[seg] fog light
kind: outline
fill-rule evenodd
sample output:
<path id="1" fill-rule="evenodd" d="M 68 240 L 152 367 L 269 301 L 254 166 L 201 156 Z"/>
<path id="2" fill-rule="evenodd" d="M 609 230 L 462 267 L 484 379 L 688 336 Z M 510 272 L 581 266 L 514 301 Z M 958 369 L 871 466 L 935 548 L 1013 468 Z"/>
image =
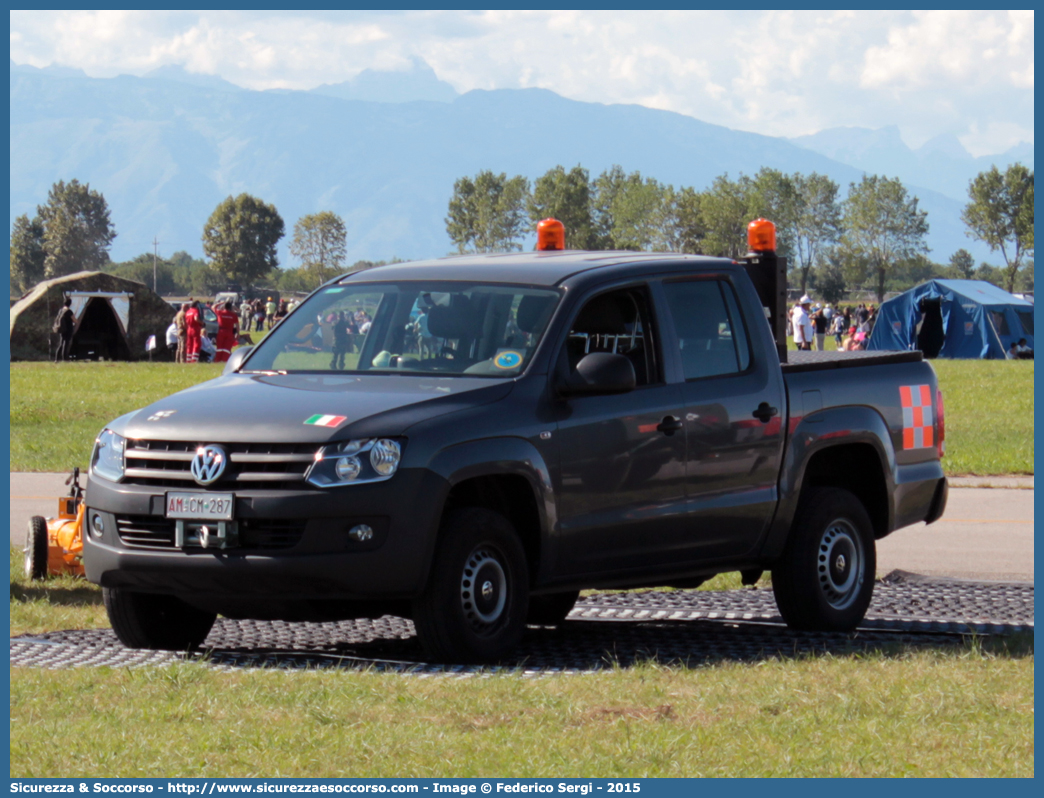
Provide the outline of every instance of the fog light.
<path id="1" fill-rule="evenodd" d="M 104 531 L 104 522 L 102 516 L 98 513 L 93 513 L 91 519 L 91 530 L 96 537 L 101 537 Z"/>
<path id="2" fill-rule="evenodd" d="M 374 530 L 368 525 L 362 523 L 351 528 L 348 534 L 350 539 L 355 542 L 366 542 L 371 540 L 374 535 Z"/>
<path id="3" fill-rule="evenodd" d="M 342 457 L 337 460 L 335 466 L 335 472 L 338 479 L 342 481 L 351 481 L 357 478 L 362 470 L 362 466 L 358 457 L 352 456 L 347 457 Z"/>

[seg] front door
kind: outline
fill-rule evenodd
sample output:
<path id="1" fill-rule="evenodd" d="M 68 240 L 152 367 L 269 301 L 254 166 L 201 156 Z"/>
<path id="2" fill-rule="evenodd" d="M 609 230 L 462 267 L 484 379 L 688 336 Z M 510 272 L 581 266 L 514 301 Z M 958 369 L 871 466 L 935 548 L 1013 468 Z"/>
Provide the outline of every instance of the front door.
<path id="1" fill-rule="evenodd" d="M 665 537 L 683 523 L 685 504 L 685 437 L 682 427 L 682 385 L 664 382 L 661 356 L 647 287 L 639 286 L 602 293 L 586 303 L 571 326 L 562 354 L 562 368 L 574 368 L 584 355 L 593 352 L 614 352 L 626 355 L 635 367 L 637 389 L 618 395 L 572 397 L 561 404 L 557 435 L 561 454 L 557 489 L 562 572 L 580 574 L 603 573 L 653 565 L 662 561 Z"/>

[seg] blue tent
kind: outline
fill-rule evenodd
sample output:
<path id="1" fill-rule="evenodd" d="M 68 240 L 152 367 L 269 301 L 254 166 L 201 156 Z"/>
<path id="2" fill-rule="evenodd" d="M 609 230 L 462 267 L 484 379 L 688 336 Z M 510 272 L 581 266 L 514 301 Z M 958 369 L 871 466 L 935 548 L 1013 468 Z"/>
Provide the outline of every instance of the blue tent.
<path id="1" fill-rule="evenodd" d="M 867 348 L 871 350 L 920 350 L 928 357 L 991 359 L 1004 359 L 1012 342 L 1024 337 L 1033 349 L 1033 304 L 983 281 L 938 279 L 921 284 L 882 304 Z"/>

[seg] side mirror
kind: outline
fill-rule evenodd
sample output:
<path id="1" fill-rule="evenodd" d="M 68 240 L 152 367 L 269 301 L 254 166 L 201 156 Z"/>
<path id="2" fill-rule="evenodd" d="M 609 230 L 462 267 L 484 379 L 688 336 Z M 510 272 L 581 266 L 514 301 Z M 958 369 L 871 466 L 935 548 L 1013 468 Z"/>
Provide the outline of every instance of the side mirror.
<path id="1" fill-rule="evenodd" d="M 560 395 L 565 396 L 599 395 L 625 393 L 633 390 L 636 386 L 636 375 L 630 360 L 621 354 L 607 353 L 591 353 L 582 358 L 574 371 L 558 388 Z"/>
<path id="2" fill-rule="evenodd" d="M 233 352 L 225 364 L 222 374 L 222 376 L 237 372 L 253 348 L 252 346 L 241 346 Z"/>

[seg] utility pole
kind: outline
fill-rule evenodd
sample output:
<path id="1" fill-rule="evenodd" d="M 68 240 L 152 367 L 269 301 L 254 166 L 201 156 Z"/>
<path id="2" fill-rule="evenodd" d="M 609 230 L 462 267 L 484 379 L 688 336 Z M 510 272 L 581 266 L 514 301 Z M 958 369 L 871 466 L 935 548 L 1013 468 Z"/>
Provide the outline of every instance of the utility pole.
<path id="1" fill-rule="evenodd" d="M 158 241 L 154 236 L 153 246 L 154 244 L 154 293 L 158 294 L 157 285 L 157 270 L 158 248 Z"/>

